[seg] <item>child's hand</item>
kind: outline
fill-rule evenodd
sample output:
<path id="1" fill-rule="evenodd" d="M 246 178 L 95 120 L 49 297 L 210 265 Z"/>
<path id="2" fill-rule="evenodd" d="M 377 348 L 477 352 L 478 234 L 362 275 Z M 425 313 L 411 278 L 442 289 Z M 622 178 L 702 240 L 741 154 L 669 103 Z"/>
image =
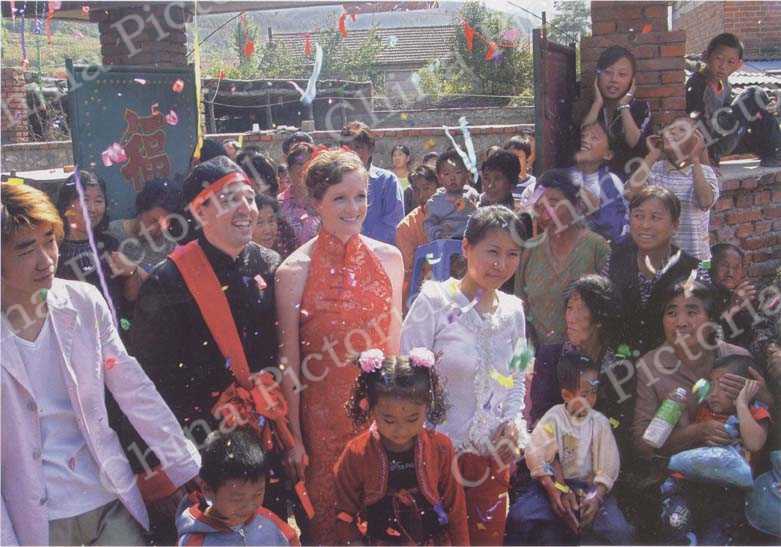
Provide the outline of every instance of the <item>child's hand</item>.
<path id="1" fill-rule="evenodd" d="M 654 158 L 659 158 L 662 153 L 662 137 L 655 134 L 653 134 L 646 137 L 646 145 L 648 150 L 648 154 Z"/>
<path id="2" fill-rule="evenodd" d="M 505 422 L 496 429 L 492 438 L 492 443 L 500 460 L 507 464 L 513 463 L 520 455 L 518 448 L 518 430 L 514 423 L 510 422 Z"/>
<path id="3" fill-rule="evenodd" d="M 748 407 L 748 406 L 755 396 L 759 390 L 759 383 L 755 380 L 747 380 L 744 385 L 739 394 L 736 400 L 736 405 L 744 406 Z"/>
<path id="4" fill-rule="evenodd" d="M 636 82 L 633 77 L 631 85 L 629 89 L 625 95 L 619 100 L 619 105 L 622 106 L 628 105 L 632 100 L 636 91 Z"/>
<path id="5" fill-rule="evenodd" d="M 595 489 L 586 495 L 581 502 L 581 526 L 587 526 L 591 524 L 596 516 L 604 500 L 604 498 L 599 484 Z"/>
<path id="6" fill-rule="evenodd" d="M 690 160 L 694 163 L 700 163 L 707 162 L 707 158 L 704 162 L 703 160 L 703 156 L 705 152 L 705 142 L 704 138 L 702 134 L 699 130 L 695 129 L 692 136 L 694 140 L 694 144 L 691 151 L 690 156 Z"/>
<path id="7" fill-rule="evenodd" d="M 571 491 L 564 493 L 556 487 L 552 479 L 548 477 L 549 480 L 543 483 L 547 493 L 553 512 L 560 518 L 565 521 L 572 531 L 577 534 L 579 531 L 579 522 L 577 516 L 578 504 L 576 495 Z"/>

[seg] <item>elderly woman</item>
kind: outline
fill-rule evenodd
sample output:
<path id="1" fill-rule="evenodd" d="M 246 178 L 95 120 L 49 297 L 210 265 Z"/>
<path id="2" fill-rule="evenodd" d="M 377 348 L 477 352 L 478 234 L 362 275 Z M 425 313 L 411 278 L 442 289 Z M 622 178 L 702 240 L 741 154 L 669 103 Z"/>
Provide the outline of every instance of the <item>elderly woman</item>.
<path id="1" fill-rule="evenodd" d="M 561 344 L 543 346 L 537 351 L 530 389 L 530 407 L 527 419 L 531 428 L 553 406 L 562 402 L 556 371 L 557 364 L 563 355 L 571 353 L 584 355 L 600 365 L 600 391 L 597 409 L 609 418 L 613 418 L 622 424 L 630 424 L 631 404 L 621 404 L 607 377 L 608 371 L 622 365 L 620 357 L 616 355 L 622 323 L 621 305 L 618 295 L 609 279 L 599 275 L 591 274 L 578 279 L 564 298 L 566 328 L 565 341 Z"/>
<path id="2" fill-rule="evenodd" d="M 630 238 L 614 243 L 607 268 L 608 276 L 623 299 L 626 332 L 624 337 L 632 350 L 642 354 L 656 347 L 663 339 L 659 322 L 659 309 L 655 304 L 657 295 L 672 279 L 689 276 L 692 270 L 697 269 L 697 279 L 709 285 L 710 279 L 708 272 L 697 259 L 674 246 L 671 241 L 678 226 L 681 210 L 680 200 L 670 191 L 659 186 L 647 186 L 633 196 L 629 204 L 629 220 Z"/>
<path id="3" fill-rule="evenodd" d="M 507 509 L 506 502 L 509 483 L 509 470 L 526 429 L 522 416 L 525 387 L 522 369 L 512 365 L 514 349 L 525 345 L 525 322 L 523 304 L 520 299 L 498 290 L 515 273 L 521 256 L 522 226 L 511 210 L 501 206 L 481 207 L 468 221 L 462 246 L 468 269 L 461 280 L 452 279 L 442 282 L 427 282 L 411 307 L 402 327 L 401 348 L 403 354 L 416 347 L 425 347 L 441 355 L 437 367 L 447 385 L 450 407 L 447 422 L 440 427 L 452 440 L 458 454 L 459 471 L 465 487 L 471 545 L 494 545 L 502 543 Z"/>
<path id="4" fill-rule="evenodd" d="M 525 242 L 525 248 L 515 280 L 515 294 L 527 304 L 530 324 L 534 328 L 537 345 L 554 344 L 563 342 L 566 327 L 564 313 L 563 296 L 572 283 L 584 275 L 602 271 L 607 263 L 609 252 L 608 243 L 600 236 L 587 229 L 582 221 L 583 217 L 579 212 L 580 203 L 579 190 L 568 171 L 563 169 L 553 169 L 543 173 L 537 181 L 538 190 L 534 193 L 543 192 L 533 205 L 543 233 Z"/>

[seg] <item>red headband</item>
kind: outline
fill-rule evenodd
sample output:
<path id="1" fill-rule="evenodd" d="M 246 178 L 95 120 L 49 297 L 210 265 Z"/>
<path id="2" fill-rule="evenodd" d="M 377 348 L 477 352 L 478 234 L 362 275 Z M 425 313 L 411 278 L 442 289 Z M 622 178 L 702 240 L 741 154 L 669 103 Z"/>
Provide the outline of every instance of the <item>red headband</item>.
<path id="1" fill-rule="evenodd" d="M 246 175 L 242 172 L 234 171 L 224 176 L 212 183 L 201 191 L 196 197 L 192 199 L 189 205 L 192 210 L 193 210 L 203 204 L 209 197 L 223 189 L 227 185 L 237 182 L 241 182 L 251 187 L 251 185 Z"/>

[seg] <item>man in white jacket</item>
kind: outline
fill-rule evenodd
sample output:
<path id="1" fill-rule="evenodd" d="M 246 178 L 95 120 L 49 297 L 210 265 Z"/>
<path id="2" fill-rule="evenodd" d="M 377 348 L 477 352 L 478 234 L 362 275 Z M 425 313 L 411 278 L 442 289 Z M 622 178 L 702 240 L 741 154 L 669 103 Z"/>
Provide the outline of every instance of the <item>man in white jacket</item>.
<path id="1" fill-rule="evenodd" d="M 175 504 L 183 494 L 182 486 L 198 474 L 201 458 L 136 360 L 127 354 L 114 325 L 107 304 L 99 292 L 87 283 L 54 279 L 63 227 L 55 207 L 44 193 L 27 186 L 3 183 L 0 190 L 2 201 L 1 324 L 2 454 L 2 544 L 109 544 L 144 545 L 141 526 L 148 527 L 148 517 L 143 498 L 116 434 L 109 426 L 105 398 L 106 387 L 144 441 L 148 443 L 161 463 L 150 483 L 173 486 L 176 494 L 156 503 Z"/>

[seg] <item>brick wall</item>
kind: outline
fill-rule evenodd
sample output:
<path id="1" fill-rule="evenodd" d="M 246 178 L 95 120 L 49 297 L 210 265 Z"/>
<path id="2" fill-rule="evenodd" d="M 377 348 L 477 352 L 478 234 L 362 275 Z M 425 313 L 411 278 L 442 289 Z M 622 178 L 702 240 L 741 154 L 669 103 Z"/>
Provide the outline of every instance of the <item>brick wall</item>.
<path id="1" fill-rule="evenodd" d="M 29 134 L 27 122 L 28 110 L 26 96 L 24 74 L 20 68 L 4 67 L 1 69 L 2 109 L 2 118 L 0 140 L 4 143 L 21 143 L 29 141 Z"/>
<path id="2" fill-rule="evenodd" d="M 781 171 L 758 176 L 720 181 L 720 197 L 711 213 L 710 226 L 711 230 L 710 239 L 712 244 L 720 242 L 729 242 L 737 244 L 746 252 L 749 276 L 755 279 L 770 279 L 781 265 Z"/>
<path id="3" fill-rule="evenodd" d="M 637 59 L 637 98 L 648 100 L 653 112 L 655 125 L 662 127 L 678 116 L 685 114 L 684 77 L 684 55 L 686 39 L 685 31 L 672 32 L 668 30 L 667 15 L 667 2 L 613 2 L 612 1 L 591 1 L 592 36 L 581 40 L 581 87 L 584 96 L 579 108 L 582 115 L 587 111 L 593 99 L 593 85 L 597 59 L 603 50 L 612 45 L 619 45 L 631 50 Z"/>
<path id="4" fill-rule="evenodd" d="M 746 59 L 781 59 L 781 1 L 709 1 L 692 3 L 689 7 L 685 5 L 673 11 L 673 29 L 687 31 L 686 54 L 699 54 L 703 52 L 711 38 L 723 32 L 730 32 L 736 34 L 744 42 Z"/>
<path id="5" fill-rule="evenodd" d="M 160 67 L 179 67 L 187 65 L 187 37 L 184 23 L 190 20 L 190 14 L 180 5 L 167 5 L 167 3 L 147 3 L 142 6 L 115 8 L 104 10 L 90 10 L 90 20 L 99 24 L 102 58 L 105 65 L 152 65 Z M 143 30 L 138 32 L 140 22 Z"/>

